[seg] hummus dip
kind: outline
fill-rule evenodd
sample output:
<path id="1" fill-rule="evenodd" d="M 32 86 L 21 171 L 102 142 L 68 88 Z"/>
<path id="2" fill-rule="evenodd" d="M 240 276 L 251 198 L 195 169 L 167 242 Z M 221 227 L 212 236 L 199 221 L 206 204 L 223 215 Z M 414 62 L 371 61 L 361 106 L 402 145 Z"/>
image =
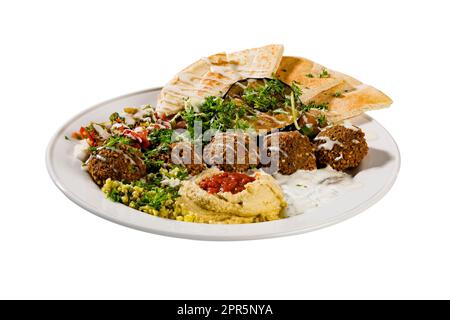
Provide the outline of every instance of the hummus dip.
<path id="1" fill-rule="evenodd" d="M 179 191 L 181 197 L 177 201 L 178 210 L 180 211 L 184 221 L 189 221 L 201 223 L 213 223 L 235 224 L 250 223 L 268 221 L 280 219 L 284 217 L 284 210 L 287 206 L 282 190 L 276 181 L 272 176 L 257 171 L 254 176 L 254 181 L 245 184 L 245 189 L 236 193 L 220 191 L 216 193 L 212 193 L 203 189 L 200 185 L 203 180 L 217 175 L 223 173 L 219 169 L 213 168 L 205 171 L 192 180 L 185 181 Z"/>

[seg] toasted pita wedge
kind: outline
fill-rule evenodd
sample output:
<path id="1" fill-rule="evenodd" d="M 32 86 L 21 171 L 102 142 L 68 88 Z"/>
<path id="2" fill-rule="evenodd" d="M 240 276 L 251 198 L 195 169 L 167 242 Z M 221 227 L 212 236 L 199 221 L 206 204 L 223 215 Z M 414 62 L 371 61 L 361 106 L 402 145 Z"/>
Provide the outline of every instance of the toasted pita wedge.
<path id="1" fill-rule="evenodd" d="M 302 102 L 307 104 L 313 101 L 318 104 L 327 103 L 328 105 L 327 117 L 330 122 L 335 123 L 353 117 L 370 110 L 380 109 L 391 105 L 393 100 L 377 89 L 367 85 L 345 74 L 327 69 L 321 65 L 304 58 L 296 57 L 283 57 L 276 74 L 279 79 L 289 84 L 294 81 L 301 86 L 303 91 Z"/>
<path id="2" fill-rule="evenodd" d="M 271 77 L 278 67 L 282 58 L 283 50 L 283 45 L 269 45 L 263 47 L 245 50 L 229 54 L 223 53 L 216 54 L 198 61 L 183 70 L 174 77 L 162 90 L 156 108 L 159 113 L 173 114 L 183 109 L 185 104 L 184 100 L 188 98 L 194 103 L 198 103 L 208 96 L 221 96 L 229 89 L 231 85 L 237 81 L 249 78 L 260 78 Z"/>

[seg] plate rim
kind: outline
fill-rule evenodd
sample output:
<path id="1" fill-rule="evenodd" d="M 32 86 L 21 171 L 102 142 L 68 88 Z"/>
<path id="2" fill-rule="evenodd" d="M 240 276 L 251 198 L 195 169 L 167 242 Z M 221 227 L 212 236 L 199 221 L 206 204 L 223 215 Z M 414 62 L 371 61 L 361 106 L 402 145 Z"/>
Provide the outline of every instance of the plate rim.
<path id="1" fill-rule="evenodd" d="M 399 174 L 401 165 L 401 154 L 397 143 L 388 130 L 381 124 L 372 117 L 364 113 L 360 115 L 367 119 L 375 121 L 386 133 L 389 138 L 392 142 L 397 156 L 396 161 L 395 171 L 388 182 L 376 193 L 371 197 L 365 201 L 348 210 L 339 216 L 330 218 L 322 223 L 302 229 L 286 231 L 278 231 L 257 235 L 226 236 L 222 235 L 196 235 L 183 233 L 175 231 L 166 231 L 142 226 L 126 222 L 107 215 L 98 211 L 65 187 L 58 177 L 52 164 L 51 155 L 57 139 L 60 138 L 65 129 L 78 118 L 96 109 L 113 102 L 140 94 L 150 93 L 160 91 L 163 87 L 154 87 L 147 89 L 141 90 L 112 98 L 96 104 L 82 111 L 71 117 L 60 126 L 52 136 L 47 146 L 45 155 L 46 169 L 51 179 L 56 186 L 68 199 L 87 211 L 105 220 L 130 228 L 144 232 L 170 237 L 185 239 L 207 241 L 241 241 L 256 240 L 289 236 L 303 234 L 331 226 L 349 219 L 366 210 L 382 199 L 389 191 L 395 183 Z M 172 221 L 175 223 L 183 223 L 178 221 Z"/>

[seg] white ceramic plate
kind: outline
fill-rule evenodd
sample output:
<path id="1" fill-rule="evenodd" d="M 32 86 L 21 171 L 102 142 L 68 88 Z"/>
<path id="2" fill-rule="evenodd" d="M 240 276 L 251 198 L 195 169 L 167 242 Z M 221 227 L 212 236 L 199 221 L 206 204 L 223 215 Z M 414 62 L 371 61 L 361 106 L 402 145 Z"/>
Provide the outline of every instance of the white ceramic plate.
<path id="1" fill-rule="evenodd" d="M 307 232 L 328 226 L 345 220 L 361 212 L 374 204 L 386 194 L 394 183 L 400 167 L 400 155 L 395 142 L 388 132 L 372 118 L 366 115 L 352 119 L 352 123 L 360 127 L 365 131 L 370 150 L 368 155 L 358 169 L 353 172 L 361 187 L 340 196 L 328 203 L 299 215 L 278 221 L 251 224 L 233 225 L 214 225 L 191 223 L 175 221 L 152 216 L 108 200 L 92 180 L 87 172 L 81 170 L 80 161 L 73 156 L 73 142 L 68 141 L 64 138 L 91 121 L 104 122 L 111 113 L 122 110 L 124 106 L 138 106 L 146 104 L 155 104 L 160 88 L 130 94 L 110 100 L 95 106 L 85 111 L 68 121 L 53 137 L 48 147 L 46 158 L 47 167 L 51 177 L 59 189 L 70 199 L 83 208 L 105 219 L 133 228 L 148 232 L 169 236 L 206 240 L 242 240 L 266 238 L 296 234 Z"/>

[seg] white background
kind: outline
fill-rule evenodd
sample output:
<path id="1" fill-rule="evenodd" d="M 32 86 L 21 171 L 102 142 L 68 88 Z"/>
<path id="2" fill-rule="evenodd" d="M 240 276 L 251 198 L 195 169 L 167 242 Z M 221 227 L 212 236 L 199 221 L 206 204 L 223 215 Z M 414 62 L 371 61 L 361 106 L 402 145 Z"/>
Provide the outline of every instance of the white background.
<path id="1" fill-rule="evenodd" d="M 0 5 L 0 88 L 2 119 L 0 246 L 0 298 L 125 298 L 182 299 L 213 298 L 251 299 L 268 298 L 450 298 L 450 272 L 449 147 L 448 132 L 450 76 L 448 34 L 450 23 L 447 1 L 270 1 L 128 1 L 2 1 Z M 53 184 L 47 174 L 44 161 L 45 148 L 53 132 L 73 115 L 94 104 L 119 95 L 164 84 L 180 69 L 201 57 L 225 50 L 230 51 L 269 44 L 283 43 L 286 53 L 310 58 L 333 69 L 345 72 L 384 91 L 394 99 L 393 108 L 370 113 L 393 134 L 399 145 L 403 162 L 399 177 L 391 192 L 369 210 L 343 223 L 309 234 L 269 240 L 231 243 L 204 242 L 166 238 L 129 229 L 103 220 L 81 209 L 64 197 Z"/>

